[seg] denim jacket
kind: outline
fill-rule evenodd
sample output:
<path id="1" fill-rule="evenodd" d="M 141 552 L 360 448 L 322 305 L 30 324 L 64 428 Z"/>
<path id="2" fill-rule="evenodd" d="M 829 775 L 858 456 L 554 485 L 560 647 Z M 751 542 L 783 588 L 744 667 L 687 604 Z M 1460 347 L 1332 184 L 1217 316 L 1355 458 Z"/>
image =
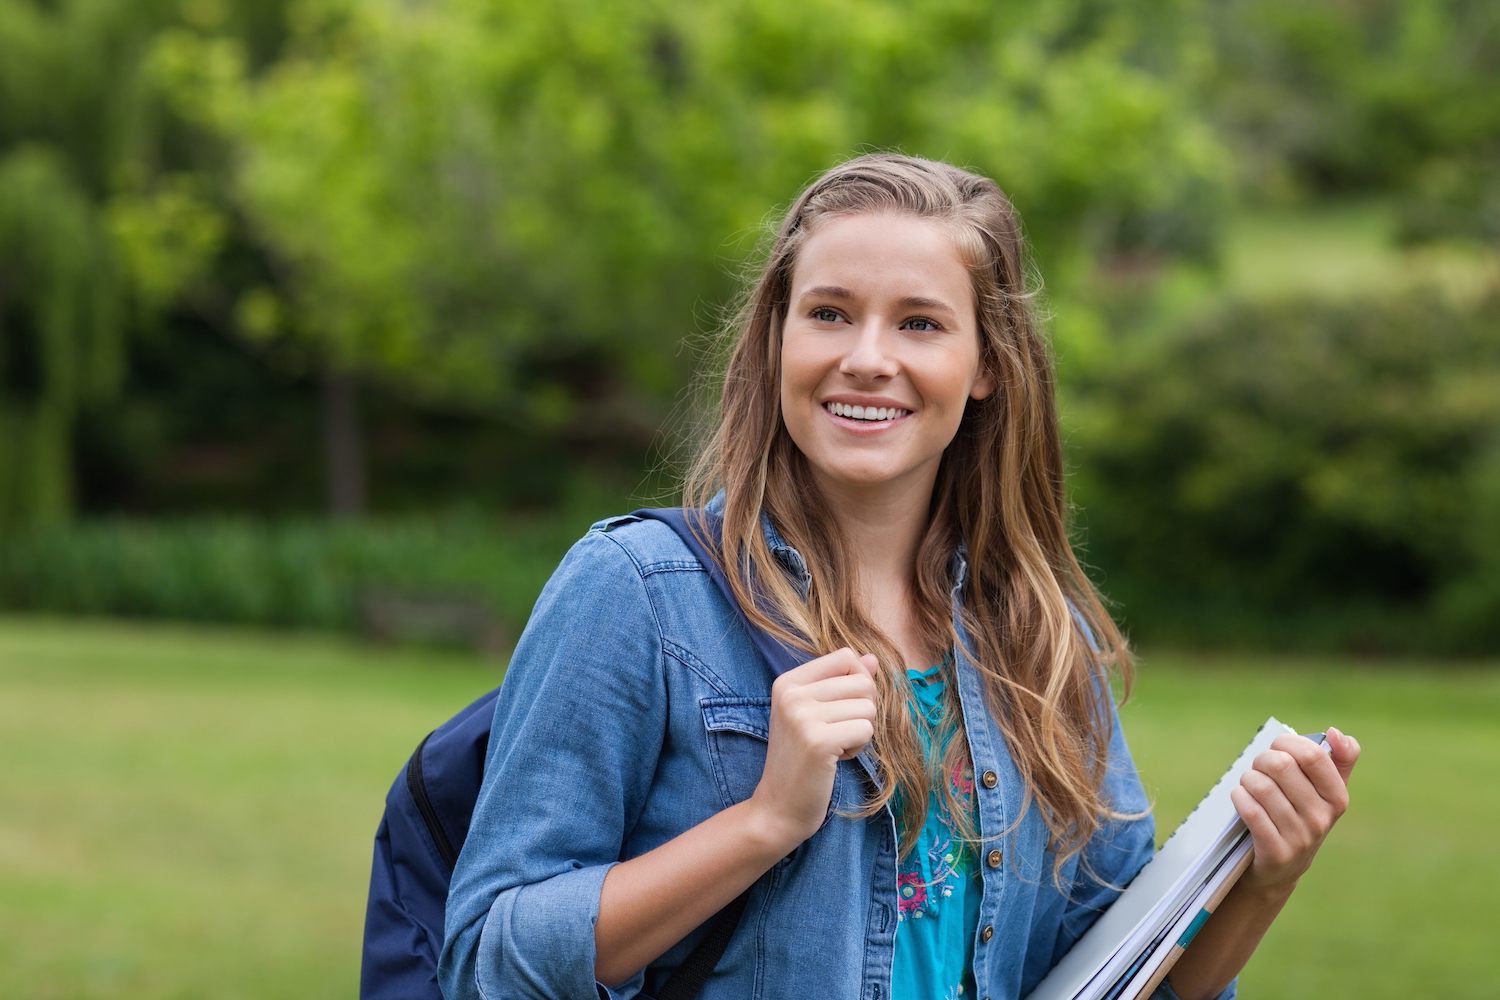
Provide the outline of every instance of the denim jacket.
<path id="1" fill-rule="evenodd" d="M 604 877 L 613 864 L 649 851 L 752 793 L 761 777 L 768 738 L 772 676 L 740 620 L 680 538 L 664 523 L 626 517 L 600 521 L 572 548 L 542 592 L 511 661 L 497 705 L 482 788 L 451 885 L 438 978 L 449 1000 L 621 1000 L 652 994 L 699 940 L 697 930 L 627 982 L 610 988 L 596 982 L 594 929 Z M 872 762 L 866 757 L 839 763 L 828 817 L 821 829 L 761 878 L 701 1000 L 779 1000 L 804 997 L 889 1000 L 897 909 L 896 827 L 889 809 L 863 820 L 843 816 L 861 803 Z M 1118 890 L 1082 874 L 1077 856 L 1062 867 L 1064 891 L 1054 884 L 1046 825 L 1035 809 L 1023 809 L 1024 785 L 999 730 L 990 718 L 978 674 L 958 656 L 957 679 L 973 763 L 984 867 L 974 970 L 980 1000 L 1023 998 L 1113 899 Z M 1148 818 L 1110 823 L 1084 848 L 1090 867 L 1115 887 L 1128 883 L 1153 851 L 1153 822 Z M 1105 783 L 1106 798 L 1121 812 L 1141 812 L 1149 807 L 1116 720 Z M 802 559 L 765 521 L 767 540 L 780 563 L 805 590 L 810 578 Z M 967 569 L 960 551 L 953 564 L 955 615 Z"/>

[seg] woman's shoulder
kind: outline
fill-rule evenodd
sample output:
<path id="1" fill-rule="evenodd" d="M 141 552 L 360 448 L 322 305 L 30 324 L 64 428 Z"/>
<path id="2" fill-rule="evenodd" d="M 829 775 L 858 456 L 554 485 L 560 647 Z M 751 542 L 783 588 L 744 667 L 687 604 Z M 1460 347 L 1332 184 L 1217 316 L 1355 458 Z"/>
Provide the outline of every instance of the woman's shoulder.
<path id="1" fill-rule="evenodd" d="M 677 568 L 696 567 L 701 565 L 698 558 L 674 528 L 664 521 L 637 512 L 607 517 L 596 521 L 575 548 L 582 546 L 592 548 L 612 545 L 622 551 L 643 576 L 664 566 Z"/>
<path id="2" fill-rule="evenodd" d="M 593 523 L 568 549 L 540 591 L 525 632 L 549 630 L 576 635 L 583 631 L 580 623 L 597 617 L 610 622 L 610 628 L 642 628 L 650 624 L 648 631 L 659 632 L 661 591 L 659 573 L 664 567 L 695 568 L 701 566 L 670 526 L 633 513 L 603 518 Z"/>

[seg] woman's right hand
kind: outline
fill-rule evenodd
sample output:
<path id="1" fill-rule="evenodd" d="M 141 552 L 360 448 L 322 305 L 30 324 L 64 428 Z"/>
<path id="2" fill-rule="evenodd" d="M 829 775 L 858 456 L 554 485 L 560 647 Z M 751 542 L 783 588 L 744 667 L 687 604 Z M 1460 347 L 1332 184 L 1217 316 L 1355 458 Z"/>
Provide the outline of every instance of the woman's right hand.
<path id="1" fill-rule="evenodd" d="M 827 815 L 838 761 L 854 758 L 873 738 L 876 713 L 876 676 L 879 661 L 873 654 L 857 655 L 847 647 L 808 662 L 781 675 L 773 684 L 769 739 L 766 764 L 750 803 L 757 809 L 771 832 L 789 851 L 815 833 Z"/>

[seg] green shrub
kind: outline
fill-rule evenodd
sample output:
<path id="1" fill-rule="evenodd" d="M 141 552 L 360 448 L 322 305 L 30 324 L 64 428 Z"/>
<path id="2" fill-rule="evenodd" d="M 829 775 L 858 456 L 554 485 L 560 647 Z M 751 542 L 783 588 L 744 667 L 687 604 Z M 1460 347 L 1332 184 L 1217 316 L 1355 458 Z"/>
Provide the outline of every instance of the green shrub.
<path id="1" fill-rule="evenodd" d="M 1086 415 L 1074 443 L 1087 556 L 1139 634 L 1182 638 L 1241 636 L 1257 645 L 1333 645 L 1380 649 L 1492 651 L 1500 635 L 1500 288 L 1469 301 L 1422 287 L 1343 301 L 1293 300 L 1227 304 L 1210 315 L 1154 336 L 1144 336 L 1111 367 L 1095 371 L 1078 390 Z"/>
<path id="2" fill-rule="evenodd" d="M 97 521 L 15 535 L 0 545 L 0 607 L 7 609 L 345 630 L 369 627 L 361 612 L 375 596 L 399 597 L 405 604 L 480 608 L 513 638 L 528 615 L 535 596 L 567 546 L 587 528 L 587 521 L 570 515 L 491 521 L 472 514 L 332 523 L 317 520 L 263 521 L 242 518 Z M 412 620 L 393 624 L 397 638 L 467 639 L 458 635 L 403 635 L 422 631 L 421 615 L 407 615 Z"/>

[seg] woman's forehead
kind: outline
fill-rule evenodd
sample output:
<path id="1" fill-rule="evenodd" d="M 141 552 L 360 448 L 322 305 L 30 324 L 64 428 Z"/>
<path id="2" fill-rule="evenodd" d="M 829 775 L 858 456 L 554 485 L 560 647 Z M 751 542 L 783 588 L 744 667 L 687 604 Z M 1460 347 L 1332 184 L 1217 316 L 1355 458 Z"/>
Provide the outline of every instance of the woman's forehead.
<path id="1" fill-rule="evenodd" d="M 924 299 L 945 302 L 956 308 L 973 307 L 972 279 L 950 228 L 939 221 L 901 213 L 865 213 L 824 220 L 804 239 L 793 269 L 790 291 L 793 301 L 815 290 L 829 297 L 855 299 Z"/>

